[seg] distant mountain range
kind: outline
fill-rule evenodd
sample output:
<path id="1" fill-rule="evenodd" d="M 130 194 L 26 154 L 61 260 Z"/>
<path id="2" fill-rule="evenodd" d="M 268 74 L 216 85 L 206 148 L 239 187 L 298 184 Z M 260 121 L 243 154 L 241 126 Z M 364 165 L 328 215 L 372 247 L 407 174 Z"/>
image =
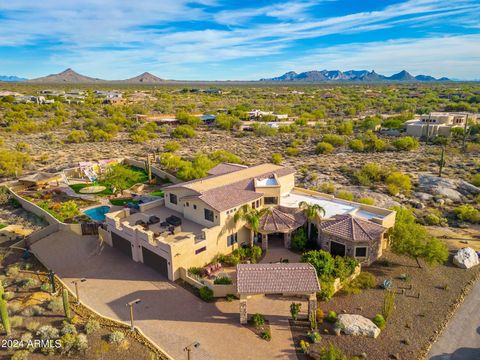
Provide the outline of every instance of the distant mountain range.
<path id="1" fill-rule="evenodd" d="M 370 72 L 366 70 L 351 70 L 343 72 L 338 70 L 326 70 L 318 71 L 315 70 L 306 72 L 298 73 L 292 71 L 288 72 L 281 76 L 272 78 L 266 78 L 260 79 L 260 81 L 269 82 L 321 82 L 344 81 L 374 82 L 391 81 L 416 82 L 450 81 L 452 81 L 445 77 L 437 79 L 428 75 L 420 75 L 414 76 L 405 70 L 404 70 L 389 77 L 377 73 L 373 70 Z"/>
<path id="2" fill-rule="evenodd" d="M 406 82 L 432 82 L 453 81 L 445 77 L 437 79 L 428 75 L 420 75 L 414 76 L 405 70 L 388 77 L 377 73 L 373 69 L 372 71 L 362 70 L 351 70 L 342 72 L 338 70 L 327 70 L 317 71 L 316 70 L 299 73 L 292 71 L 288 72 L 281 76 L 272 78 L 265 78 L 258 80 L 262 82 L 305 82 L 309 83 L 324 82 L 387 82 L 391 81 Z M 9 82 L 43 83 L 46 84 L 79 84 L 102 83 L 139 84 L 157 84 L 178 81 L 172 80 L 165 80 L 147 72 L 131 78 L 122 80 L 106 80 L 90 77 L 80 74 L 69 68 L 57 74 L 54 74 L 29 80 L 15 76 L 0 76 L 0 81 Z"/>
<path id="3" fill-rule="evenodd" d="M 27 80 L 27 79 L 15 76 L 4 76 L 0 75 L 0 81 L 7 82 L 18 82 Z"/>
<path id="4" fill-rule="evenodd" d="M 145 72 L 135 77 L 123 80 L 105 80 L 97 78 L 94 78 L 82 75 L 69 68 L 62 72 L 57 74 L 53 74 L 43 77 L 27 80 L 28 83 L 50 83 L 54 84 L 65 83 L 71 84 L 92 83 L 117 83 L 140 84 L 152 84 L 164 82 L 164 80 L 158 77 L 147 72 Z"/>

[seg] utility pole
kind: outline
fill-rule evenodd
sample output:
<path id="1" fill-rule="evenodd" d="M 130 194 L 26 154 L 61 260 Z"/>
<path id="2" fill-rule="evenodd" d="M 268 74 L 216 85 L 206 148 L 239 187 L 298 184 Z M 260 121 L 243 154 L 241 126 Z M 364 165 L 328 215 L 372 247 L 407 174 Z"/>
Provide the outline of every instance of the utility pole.
<path id="1" fill-rule="evenodd" d="M 85 282 L 86 280 L 86 278 L 82 278 L 82 279 L 72 281 L 72 282 L 75 286 L 76 299 L 76 303 L 79 304 L 80 304 L 80 299 L 78 285 L 79 282 Z"/>
<path id="2" fill-rule="evenodd" d="M 130 315 L 131 329 L 132 331 L 135 329 L 134 324 L 133 307 L 133 305 L 137 304 L 141 302 L 141 299 L 137 299 L 125 304 L 129 307 Z"/>

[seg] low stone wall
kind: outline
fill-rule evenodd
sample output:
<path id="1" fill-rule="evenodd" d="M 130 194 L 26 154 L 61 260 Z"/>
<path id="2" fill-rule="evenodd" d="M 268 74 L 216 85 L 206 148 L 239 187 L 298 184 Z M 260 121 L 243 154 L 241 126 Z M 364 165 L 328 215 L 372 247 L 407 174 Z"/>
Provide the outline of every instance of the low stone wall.
<path id="1" fill-rule="evenodd" d="M 158 177 L 163 179 L 167 179 L 174 184 L 182 182 L 183 181 L 177 178 L 173 175 L 153 165 L 151 166 L 152 172 L 152 174 Z M 145 163 L 142 161 L 135 160 L 130 158 L 124 158 L 124 163 L 128 165 L 143 169 L 145 170 Z"/>
<path id="2" fill-rule="evenodd" d="M 21 205 L 24 209 L 34 214 L 48 222 L 50 224 L 58 224 L 61 222 L 43 209 L 31 202 L 23 198 L 16 193 L 12 188 L 8 187 L 8 189 L 11 194 Z"/>
<path id="3" fill-rule="evenodd" d="M 139 208 L 140 212 L 144 212 L 149 210 L 158 206 L 163 206 L 165 203 L 163 198 L 159 198 L 158 200 L 151 201 L 147 203 L 139 204 Z"/>
<path id="4" fill-rule="evenodd" d="M 199 289 L 205 286 L 209 287 L 213 292 L 213 296 L 217 298 L 221 297 L 225 297 L 230 294 L 236 295 L 236 288 L 234 284 L 224 285 L 220 285 L 214 284 L 212 280 L 206 279 L 197 279 L 189 274 L 187 269 L 183 268 L 180 268 L 180 276 L 182 280 L 195 287 Z"/>
<path id="5" fill-rule="evenodd" d="M 333 283 L 333 285 L 335 293 L 342 289 L 343 285 L 351 281 L 357 277 L 361 272 L 361 265 L 358 265 L 355 269 L 353 273 L 347 278 L 342 282 L 340 279 L 341 278 L 336 278 Z"/>

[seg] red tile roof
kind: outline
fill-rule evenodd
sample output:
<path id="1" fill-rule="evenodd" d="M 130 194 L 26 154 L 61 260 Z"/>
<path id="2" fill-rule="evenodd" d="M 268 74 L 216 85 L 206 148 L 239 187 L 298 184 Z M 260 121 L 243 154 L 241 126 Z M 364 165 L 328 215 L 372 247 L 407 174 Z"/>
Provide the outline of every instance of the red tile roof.
<path id="1" fill-rule="evenodd" d="M 277 264 L 238 264 L 236 274 L 237 293 L 242 294 L 268 294 L 291 293 L 311 293 L 320 291 L 320 287 L 315 269 L 311 264 L 305 263 L 281 263 Z"/>
<path id="2" fill-rule="evenodd" d="M 387 230 L 382 226 L 366 220 L 360 219 L 348 214 L 346 215 L 336 215 L 330 220 L 323 220 L 319 226 L 319 231 L 343 239 L 351 241 L 368 241 L 377 240 Z"/>
<path id="3" fill-rule="evenodd" d="M 220 175 L 233 172 L 242 169 L 246 168 L 246 166 L 238 164 L 226 163 L 222 163 L 207 171 L 208 176 L 209 175 Z"/>
<path id="4" fill-rule="evenodd" d="M 302 212 L 298 209 L 285 207 L 281 206 L 270 207 L 270 210 L 261 217 L 259 227 L 260 232 L 288 232 L 293 230 L 305 224 L 306 218 Z"/>

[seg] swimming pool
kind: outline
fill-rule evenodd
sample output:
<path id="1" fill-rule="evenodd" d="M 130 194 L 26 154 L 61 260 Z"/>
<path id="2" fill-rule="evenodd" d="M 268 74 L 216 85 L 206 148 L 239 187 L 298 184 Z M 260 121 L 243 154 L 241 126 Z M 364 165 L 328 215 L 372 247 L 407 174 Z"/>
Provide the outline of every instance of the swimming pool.
<path id="1" fill-rule="evenodd" d="M 84 214 L 88 216 L 92 219 L 98 221 L 104 221 L 105 219 L 105 214 L 109 212 L 110 208 L 109 206 L 101 206 L 92 208 L 89 209 L 84 211 Z"/>

